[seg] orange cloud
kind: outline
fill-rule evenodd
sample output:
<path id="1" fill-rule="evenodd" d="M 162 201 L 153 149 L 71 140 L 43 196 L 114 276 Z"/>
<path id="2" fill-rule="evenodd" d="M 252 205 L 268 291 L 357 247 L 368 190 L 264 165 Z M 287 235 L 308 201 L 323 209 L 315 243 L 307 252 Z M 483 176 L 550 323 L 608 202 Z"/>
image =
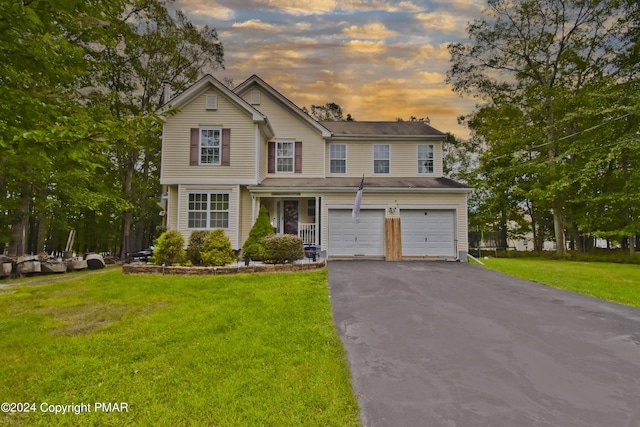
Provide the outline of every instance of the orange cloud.
<path id="1" fill-rule="evenodd" d="M 383 23 L 377 22 L 373 22 L 360 27 L 353 25 L 343 30 L 343 34 L 349 37 L 354 38 L 377 39 L 381 39 L 393 36 L 397 34 L 395 31 L 392 31 L 385 27 Z"/>
<path id="2" fill-rule="evenodd" d="M 387 47 L 383 41 L 377 41 L 377 42 L 362 40 L 352 40 L 345 43 L 345 46 L 348 51 L 360 53 L 375 54 L 379 54 L 387 51 Z"/>
<path id="3" fill-rule="evenodd" d="M 256 29 L 263 30 L 272 30 L 277 29 L 275 25 L 264 22 L 259 19 L 252 19 L 247 21 L 241 22 L 237 22 L 232 24 L 232 28 Z"/>

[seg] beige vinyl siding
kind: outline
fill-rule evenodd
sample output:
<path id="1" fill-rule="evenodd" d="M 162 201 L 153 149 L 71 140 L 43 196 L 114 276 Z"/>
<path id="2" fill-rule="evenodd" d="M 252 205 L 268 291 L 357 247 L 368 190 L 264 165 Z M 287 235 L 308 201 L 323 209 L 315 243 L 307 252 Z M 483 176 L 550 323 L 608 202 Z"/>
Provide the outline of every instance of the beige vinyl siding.
<path id="1" fill-rule="evenodd" d="M 162 174 L 161 181 L 176 182 L 180 181 L 216 179 L 247 180 L 255 181 L 255 163 L 257 126 L 246 112 L 240 109 L 220 92 L 211 89 L 195 99 L 174 116 L 168 118 L 164 126 L 164 151 L 162 159 Z M 190 144 L 190 129 L 201 126 L 217 126 L 231 129 L 230 152 L 230 166 L 212 165 L 189 166 Z M 205 105 L 205 99 L 208 94 L 218 94 L 217 110 L 206 110 Z"/>
<path id="2" fill-rule="evenodd" d="M 273 99 L 265 92 L 261 91 L 261 104 L 255 106 L 262 113 L 267 116 L 275 134 L 273 141 L 280 138 L 289 138 L 302 142 L 302 172 L 294 177 L 323 177 L 324 171 L 323 167 L 324 145 L 324 140 L 319 131 L 313 128 Z M 295 175 L 292 173 L 285 173 L 267 174 L 267 167 L 268 157 L 266 143 L 263 148 L 264 155 L 260 162 L 260 180 L 268 176 L 276 176 Z M 259 89 L 255 87 L 246 91 L 243 97 L 248 103 L 251 99 L 251 92 Z"/>
<path id="3" fill-rule="evenodd" d="M 413 193 L 396 192 L 392 193 L 367 193 L 365 183 L 365 190 L 362 198 L 361 209 L 385 209 L 388 203 L 397 203 L 400 209 L 400 215 L 402 219 L 402 210 L 411 208 L 432 209 L 455 209 L 457 217 L 456 228 L 457 251 L 468 251 L 467 209 L 466 194 L 462 193 L 417 192 Z M 328 240 L 328 210 L 333 206 L 351 209 L 355 199 L 355 192 L 351 194 L 328 194 L 324 196 L 322 210 L 321 223 L 323 247 L 326 248 Z"/>
<path id="4" fill-rule="evenodd" d="M 408 141 L 393 142 L 377 141 L 332 141 L 326 144 L 325 152 L 327 177 L 333 177 L 340 176 L 344 177 L 373 176 L 373 146 L 379 144 L 390 144 L 390 174 L 375 174 L 375 176 L 402 177 L 419 177 L 424 176 L 439 177 L 443 177 L 442 160 L 442 143 L 426 141 L 422 142 Z M 346 174 L 330 174 L 330 151 L 329 144 L 334 143 L 346 144 L 347 152 L 347 169 Z M 423 144 L 434 144 L 434 174 L 419 174 L 417 166 L 417 146 Z"/>
<path id="5" fill-rule="evenodd" d="M 167 229 L 172 230 L 176 230 L 178 221 L 178 185 L 172 185 L 167 187 L 169 197 L 168 202 L 168 207 L 167 216 L 168 214 L 167 223 Z"/>
<path id="6" fill-rule="evenodd" d="M 240 205 L 239 209 L 240 217 L 240 224 L 238 248 L 241 248 L 248 237 L 253 224 L 252 219 L 252 208 L 253 204 L 251 195 L 246 187 L 242 186 L 240 192 Z M 259 209 L 259 205 L 256 200 L 256 211 L 255 215 L 257 219 L 257 210 Z"/>
<path id="7" fill-rule="evenodd" d="M 188 194 L 192 192 L 213 192 L 217 191 L 229 193 L 229 228 L 224 230 L 227 236 L 228 236 L 234 249 L 238 249 L 238 223 L 237 219 L 239 214 L 240 207 L 237 202 L 238 198 L 238 190 L 239 186 L 233 185 L 217 185 L 213 186 L 209 185 L 180 185 L 178 193 L 178 219 L 175 229 L 181 233 L 187 242 L 191 233 L 194 230 L 187 228 L 188 208 Z"/>

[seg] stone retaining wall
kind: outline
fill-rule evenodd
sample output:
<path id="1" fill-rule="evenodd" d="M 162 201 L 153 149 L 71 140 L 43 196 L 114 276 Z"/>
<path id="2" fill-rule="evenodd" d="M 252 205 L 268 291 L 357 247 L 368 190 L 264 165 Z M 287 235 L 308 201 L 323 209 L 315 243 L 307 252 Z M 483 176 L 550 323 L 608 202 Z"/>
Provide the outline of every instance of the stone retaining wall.
<path id="1" fill-rule="evenodd" d="M 125 264 L 121 267 L 124 274 L 146 274 L 169 275 L 193 275 L 197 276 L 212 275 L 224 275 L 244 273 L 260 273 L 283 272 L 293 272 L 308 271 L 323 268 L 327 265 L 325 260 L 321 260 L 316 262 L 288 264 L 255 264 L 247 266 L 242 265 L 235 267 L 198 267 L 174 266 L 140 265 Z"/>

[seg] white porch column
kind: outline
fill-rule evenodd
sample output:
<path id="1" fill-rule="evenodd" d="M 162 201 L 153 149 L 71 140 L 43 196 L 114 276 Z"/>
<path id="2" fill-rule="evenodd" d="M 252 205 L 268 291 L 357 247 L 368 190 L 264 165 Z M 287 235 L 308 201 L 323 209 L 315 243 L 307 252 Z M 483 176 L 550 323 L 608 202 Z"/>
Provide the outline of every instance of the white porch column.
<path id="1" fill-rule="evenodd" d="M 255 222 L 256 218 L 256 197 L 253 195 L 251 195 L 252 199 L 251 219 L 251 221 L 252 227 Z"/>
<path id="2" fill-rule="evenodd" d="M 318 251 L 319 237 L 318 233 L 319 227 L 320 208 L 319 201 L 319 196 L 315 196 L 315 213 L 314 222 L 315 220 L 314 229 L 314 245 L 316 248 Z"/>

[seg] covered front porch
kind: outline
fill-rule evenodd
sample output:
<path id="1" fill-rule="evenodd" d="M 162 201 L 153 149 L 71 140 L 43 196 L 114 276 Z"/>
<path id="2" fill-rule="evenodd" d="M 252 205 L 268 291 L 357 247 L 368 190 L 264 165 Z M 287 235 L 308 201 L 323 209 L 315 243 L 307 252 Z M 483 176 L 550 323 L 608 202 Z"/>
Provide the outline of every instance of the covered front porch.
<path id="1" fill-rule="evenodd" d="M 321 235 L 320 230 L 321 197 L 314 195 L 304 195 L 300 193 L 290 193 L 286 194 L 277 194 L 266 196 L 262 194 L 253 194 L 252 196 L 254 217 L 251 223 L 255 222 L 255 218 L 261 205 L 265 206 L 269 214 L 270 221 L 274 229 L 274 233 L 285 234 L 291 234 L 299 236 L 303 241 L 305 246 L 320 247 L 321 243 L 320 238 Z"/>

